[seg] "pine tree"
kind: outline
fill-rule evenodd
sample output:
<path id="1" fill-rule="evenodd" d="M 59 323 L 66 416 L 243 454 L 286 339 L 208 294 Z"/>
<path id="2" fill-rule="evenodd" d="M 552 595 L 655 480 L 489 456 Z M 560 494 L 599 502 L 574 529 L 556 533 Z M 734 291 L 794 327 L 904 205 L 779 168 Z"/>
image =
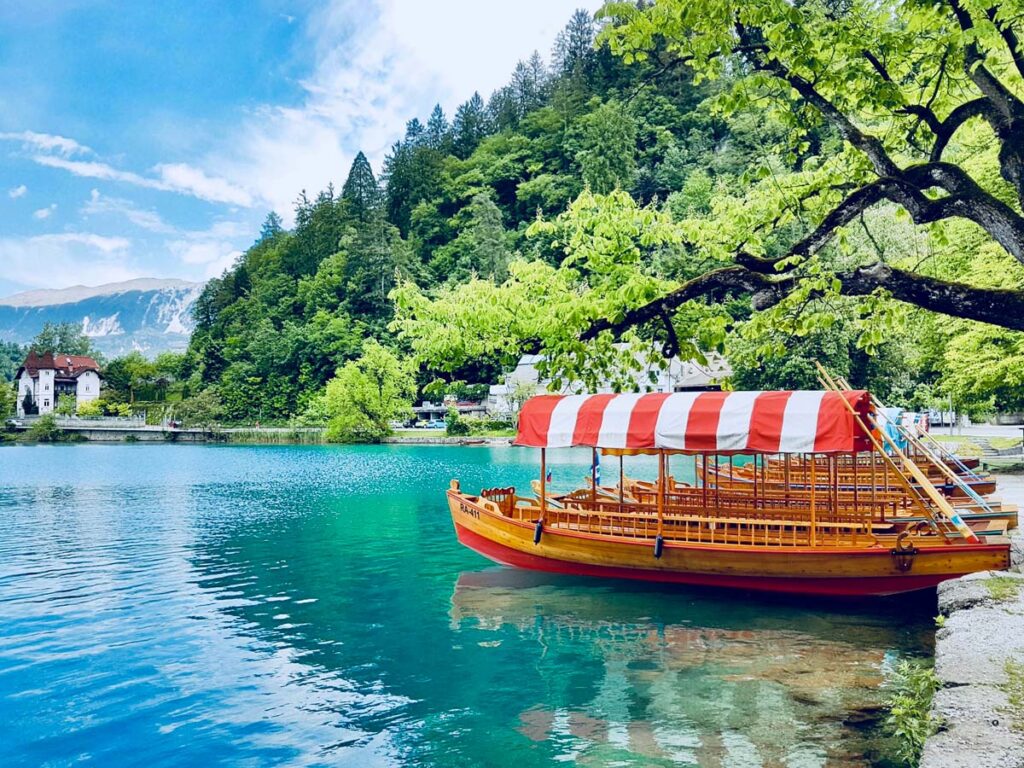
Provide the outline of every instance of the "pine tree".
<path id="1" fill-rule="evenodd" d="M 469 254 L 473 268 L 481 274 L 493 278 L 498 282 L 503 281 L 507 275 L 508 264 L 510 256 L 506 245 L 505 232 L 501 212 L 489 193 L 481 192 L 474 196 L 470 204 L 471 217 L 468 232 L 470 241 Z"/>
<path id="2" fill-rule="evenodd" d="M 348 176 L 342 188 L 341 198 L 345 203 L 347 213 L 360 222 L 365 222 L 376 216 L 379 211 L 380 203 L 380 192 L 370 164 L 361 150 L 354 159 Z"/>
<path id="3" fill-rule="evenodd" d="M 552 66 L 555 74 L 568 75 L 580 69 L 587 70 L 593 66 L 596 31 L 594 20 L 589 12 L 583 9 L 577 9 L 570 20 L 556 38 L 552 58 Z"/>
<path id="4" fill-rule="evenodd" d="M 510 87 L 515 104 L 516 116 L 519 121 L 531 111 L 545 105 L 548 87 L 548 75 L 547 70 L 539 54 L 535 51 L 529 60 L 519 62 L 513 72 Z"/>
<path id="5" fill-rule="evenodd" d="M 425 128 L 418 118 L 413 118 L 406 123 L 405 143 L 412 145 L 416 145 L 421 139 L 425 132 Z"/>
<path id="6" fill-rule="evenodd" d="M 448 123 L 441 106 L 436 104 L 428 120 L 424 136 L 424 141 L 425 145 L 432 149 L 444 152 L 446 151 L 450 142 L 450 131 Z"/>
<path id="7" fill-rule="evenodd" d="M 387 219 L 399 229 L 403 236 L 408 233 L 410 223 L 411 209 L 410 199 L 413 181 L 412 174 L 412 148 L 408 142 L 396 142 L 392 147 L 391 152 L 385 157 L 382 174 L 385 190 L 385 211 Z"/>
<path id="8" fill-rule="evenodd" d="M 453 152 L 462 159 L 469 157 L 479 144 L 482 139 L 488 134 L 488 122 L 486 110 L 483 100 L 478 92 L 474 92 L 473 96 L 466 102 L 458 107 L 453 123 Z"/>
<path id="9" fill-rule="evenodd" d="M 262 242 L 272 239 L 284 231 L 282 219 L 275 211 L 271 211 L 267 216 L 262 226 L 259 238 L 257 242 Z"/>
<path id="10" fill-rule="evenodd" d="M 616 188 L 630 189 L 636 167 L 636 151 L 637 129 L 636 122 L 619 102 L 609 101 L 578 122 L 582 133 L 581 147 L 576 155 L 584 180 L 594 192 L 607 193 Z"/>

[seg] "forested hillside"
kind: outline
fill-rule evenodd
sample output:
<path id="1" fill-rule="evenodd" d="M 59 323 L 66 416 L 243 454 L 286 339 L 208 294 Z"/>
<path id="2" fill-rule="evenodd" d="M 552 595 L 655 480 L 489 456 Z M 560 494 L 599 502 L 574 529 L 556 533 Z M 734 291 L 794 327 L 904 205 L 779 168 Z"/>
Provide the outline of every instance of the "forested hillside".
<path id="1" fill-rule="evenodd" d="M 845 109 L 884 133 L 898 159 L 923 152 L 921 133 L 938 131 L 947 156 L 968 164 L 1002 198 L 995 146 L 975 120 L 957 138 L 907 106 L 924 87 L 902 41 L 950 26 L 944 16 L 917 20 L 874 12 L 861 30 L 862 8 L 819 1 L 798 9 L 758 3 L 756 35 L 740 22 L 720 41 L 714 7 L 612 3 L 595 19 L 582 10 L 572 15 L 549 57 L 536 52 L 519 62 L 507 85 L 485 99 L 474 93 L 449 117 L 438 106 L 426 119 L 412 118 L 377 173 L 359 153 L 341 186 L 298 199 L 293 230 L 271 213 L 255 243 L 230 271 L 208 285 L 196 305 L 196 327 L 184 366 L 190 393 L 215 393 L 231 419 L 284 418 L 316 408 L 326 383 L 373 338 L 413 363 L 420 387 L 434 380 L 492 382 L 524 351 L 547 351 L 552 374 L 589 380 L 614 375 L 630 363 L 611 344 L 618 339 L 650 341 L 653 351 L 696 356 L 715 348 L 729 355 L 736 387 L 816 387 L 813 358 L 894 401 L 918 405 L 955 393 L 958 406 L 976 412 L 1024 407 L 1021 333 L 933 314 L 892 300 L 892 291 L 909 303 L 928 307 L 945 282 L 911 295 L 891 267 L 917 270 L 926 279 L 971 281 L 985 289 L 1024 287 L 1024 269 L 973 222 L 918 212 L 926 193 L 889 194 L 869 180 L 873 144 L 803 77 L 821 69 L 823 88 Z M 949 48 L 927 109 L 953 109 L 967 87 L 952 71 L 955 49 Z M 870 65 L 858 35 L 892 48 L 893 73 Z M 788 38 L 792 20 L 769 26 L 783 12 L 802 15 L 800 41 Z M 868 114 L 879 101 L 898 118 Z M 793 75 L 779 63 L 801 57 Z M 778 58 L 757 59 L 773 45 Z M 857 271 L 880 263 L 888 272 Z"/>
<path id="2" fill-rule="evenodd" d="M 222 279 L 211 281 L 196 305 L 196 326 L 188 356 L 194 389 L 215 386 L 231 418 L 282 417 L 302 410 L 345 361 L 358 355 L 367 337 L 395 346 L 391 292 L 402 279 L 427 289 L 466 282 L 473 276 L 502 281 L 513 259 L 542 259 L 555 265 L 565 254 L 547 238 L 527 238 L 526 228 L 540 216 L 557 215 L 587 187 L 600 194 L 624 186 L 641 202 L 654 202 L 680 212 L 707 209 L 713 185 L 737 183 L 763 139 L 755 118 L 733 128 L 701 106 L 710 89 L 694 84 L 686 71 L 659 72 L 655 66 L 627 66 L 604 45 L 594 47 L 599 26 L 587 12 L 577 11 L 568 22 L 549 58 L 536 52 L 518 64 L 507 85 L 486 99 L 475 93 L 449 117 L 438 107 L 424 120 L 412 118 L 386 158 L 378 178 L 361 152 L 355 159 L 341 187 L 298 198 L 294 230 L 283 230 L 279 216 L 271 213 L 257 241 Z M 514 355 L 487 354 L 468 361 L 446 377 L 469 381 L 492 381 Z M 421 384 L 434 377 L 429 370 L 421 376 Z"/>

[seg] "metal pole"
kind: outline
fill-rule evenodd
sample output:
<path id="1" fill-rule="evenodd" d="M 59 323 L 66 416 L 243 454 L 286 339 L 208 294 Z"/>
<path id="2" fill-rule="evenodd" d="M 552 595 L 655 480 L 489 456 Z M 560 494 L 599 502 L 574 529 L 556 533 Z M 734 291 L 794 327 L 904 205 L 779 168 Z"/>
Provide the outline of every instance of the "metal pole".
<path id="1" fill-rule="evenodd" d="M 817 541 L 816 522 L 816 457 L 812 452 L 810 464 L 810 485 L 811 489 L 810 498 L 810 524 L 811 528 L 810 535 L 810 542 L 811 546 L 816 546 Z"/>
<path id="2" fill-rule="evenodd" d="M 541 458 L 540 462 L 541 468 L 541 476 L 540 481 L 541 491 L 540 498 L 541 512 L 540 523 L 543 523 L 547 511 L 546 466 L 546 449 L 541 447 Z"/>

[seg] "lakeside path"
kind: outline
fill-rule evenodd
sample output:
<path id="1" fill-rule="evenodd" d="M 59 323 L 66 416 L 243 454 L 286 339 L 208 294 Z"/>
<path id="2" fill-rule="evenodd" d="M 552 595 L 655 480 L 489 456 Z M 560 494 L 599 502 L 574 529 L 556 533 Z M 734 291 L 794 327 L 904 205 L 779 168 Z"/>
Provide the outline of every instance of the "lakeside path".
<path id="1" fill-rule="evenodd" d="M 938 612 L 946 618 L 936 634 L 935 671 L 941 683 L 933 701 L 932 715 L 945 723 L 944 729 L 927 740 L 920 768 L 1005 768 L 1024 767 L 1024 573 L 1024 528 L 1011 530 L 1013 567 L 1009 572 L 981 572 L 941 584 L 938 589 Z M 1024 506 L 1024 476 L 1000 475 L 998 481 L 1001 494 L 1006 501 Z"/>

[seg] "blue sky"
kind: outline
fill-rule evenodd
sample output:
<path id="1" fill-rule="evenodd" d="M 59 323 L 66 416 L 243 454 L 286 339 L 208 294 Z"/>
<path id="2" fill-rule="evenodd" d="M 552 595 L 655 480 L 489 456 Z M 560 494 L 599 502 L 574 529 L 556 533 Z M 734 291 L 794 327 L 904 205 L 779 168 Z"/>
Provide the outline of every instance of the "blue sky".
<path id="1" fill-rule="evenodd" d="M 26 288 L 89 285 L 144 276 L 200 280 L 219 274 L 252 240 L 269 209 L 291 220 L 291 203 L 302 189 L 315 192 L 332 182 L 340 186 L 356 151 L 365 150 L 377 172 L 386 151 L 412 116 L 424 118 L 438 101 L 449 114 L 476 89 L 485 97 L 505 82 L 516 62 L 538 48 L 546 58 L 555 36 L 577 6 L 595 10 L 601 3 L 576 0 L 520 0 L 517 4 L 463 0 L 395 0 L 243 1 L 8 0 L 0 5 L 0 297 Z"/>

